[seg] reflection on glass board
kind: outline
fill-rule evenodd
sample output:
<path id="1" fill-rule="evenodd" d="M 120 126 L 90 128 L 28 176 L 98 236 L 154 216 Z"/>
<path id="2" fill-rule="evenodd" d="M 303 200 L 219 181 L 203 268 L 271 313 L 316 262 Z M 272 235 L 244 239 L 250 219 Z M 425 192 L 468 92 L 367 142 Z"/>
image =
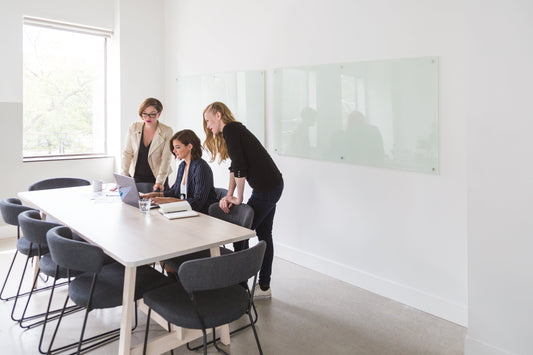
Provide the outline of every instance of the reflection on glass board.
<path id="1" fill-rule="evenodd" d="M 291 68 L 275 69 L 274 76 L 276 135 L 276 149 L 279 154 L 373 166 L 434 173 L 438 173 L 438 59 L 434 57 L 336 64 Z"/>
<path id="2" fill-rule="evenodd" d="M 246 72 L 238 72 L 209 74 L 194 76 L 181 76 L 177 78 L 177 109 L 179 126 L 194 130 L 203 141 L 205 137 L 202 124 L 202 114 L 205 107 L 215 101 L 223 102 L 229 107 L 237 120 L 241 122 L 264 144 L 264 122 L 265 118 L 264 109 L 264 71 L 248 71 Z"/>

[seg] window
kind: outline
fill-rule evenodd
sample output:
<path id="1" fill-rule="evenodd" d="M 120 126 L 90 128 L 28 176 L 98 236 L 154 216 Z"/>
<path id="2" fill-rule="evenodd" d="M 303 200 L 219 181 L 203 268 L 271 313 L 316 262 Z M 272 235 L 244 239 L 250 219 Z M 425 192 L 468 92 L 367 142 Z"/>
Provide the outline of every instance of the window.
<path id="1" fill-rule="evenodd" d="M 23 158 L 48 158 L 87 155 L 100 155 L 106 153 L 106 82 L 107 42 L 112 32 L 103 30 L 59 23 L 37 19 L 25 18 L 23 29 Z"/>

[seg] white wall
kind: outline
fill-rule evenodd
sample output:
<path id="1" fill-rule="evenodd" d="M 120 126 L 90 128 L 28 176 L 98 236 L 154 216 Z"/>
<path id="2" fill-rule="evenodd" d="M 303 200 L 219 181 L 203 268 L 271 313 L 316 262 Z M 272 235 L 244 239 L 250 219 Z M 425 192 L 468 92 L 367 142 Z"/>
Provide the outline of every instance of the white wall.
<path id="1" fill-rule="evenodd" d="M 119 150 L 128 124 L 137 118 L 136 110 L 143 97 L 164 95 L 166 121 L 179 129 L 179 117 L 175 116 L 175 78 L 179 75 L 238 70 L 267 69 L 267 146 L 272 153 L 272 67 L 434 55 L 440 57 L 440 175 L 436 176 L 284 157 L 272 154 L 285 176 L 286 188 L 277 213 L 275 226 L 276 254 L 464 325 L 466 321 L 468 258 L 468 334 L 465 351 L 469 354 L 528 354 L 533 352 L 530 321 L 533 314 L 533 277 L 531 205 L 533 179 L 531 133 L 533 126 L 530 110 L 533 49 L 533 4 L 528 0 L 488 0 L 451 1 L 379 0 L 286 1 L 276 0 L 261 3 L 242 0 L 206 1 L 91 0 L 26 0 L 22 2 L 1 0 L 0 41 L 3 51 L 0 61 L 0 125 L 7 132 L 0 141 L 0 198 L 12 196 L 36 180 L 50 176 L 65 175 L 109 179 L 114 159 L 101 159 L 60 162 L 22 163 L 22 15 L 29 15 L 115 30 L 114 116 L 117 134 L 112 137 Z M 225 167 L 216 171 L 216 185 L 223 186 L 227 181 Z M 468 156 L 466 152 L 466 122 L 468 118 Z"/>
<path id="2" fill-rule="evenodd" d="M 0 141 L 0 165 L 2 169 L 0 176 L 0 198 L 16 196 L 17 192 L 25 190 L 31 183 L 44 178 L 59 176 L 71 176 L 112 181 L 116 158 L 112 156 L 105 158 L 62 161 L 36 162 L 22 162 L 22 23 L 23 15 L 114 30 L 116 33 L 121 32 L 121 36 L 114 36 L 112 46 L 115 50 L 110 67 L 114 68 L 111 80 L 114 84 L 109 103 L 111 114 L 108 118 L 110 122 L 111 132 L 109 139 L 112 154 L 117 154 L 120 150 L 122 140 L 126 133 L 121 127 L 127 127 L 130 122 L 138 118 L 137 109 L 140 103 L 147 96 L 162 96 L 162 55 L 163 27 L 160 23 L 162 18 L 162 1 L 133 0 L 96 0 L 92 1 L 72 0 L 24 0 L 23 2 L 2 0 L 0 15 L 0 27 L 2 51 L 0 58 L 0 124 L 6 133 Z M 14 229 L 0 221 L 0 237 L 15 235 Z M 122 57 L 118 56 L 118 50 L 122 51 Z M 120 23 L 124 27 L 119 31 Z M 122 88 L 122 96 L 118 91 Z M 122 58 L 123 62 L 118 62 Z"/>
<path id="3" fill-rule="evenodd" d="M 532 164 L 533 148 L 532 139 L 533 125 L 531 104 L 533 91 L 533 2 L 527 0 L 509 1 L 477 1 L 469 1 L 468 13 L 468 75 L 470 86 L 468 94 L 469 101 L 468 124 L 468 190 L 469 326 L 466 345 L 466 354 L 533 354 L 532 324 L 533 314 L 533 220 L 532 216 L 533 200 L 533 168 Z"/>
<path id="4" fill-rule="evenodd" d="M 397 1 L 393 0 L 365 1 L 275 0 L 261 3 L 242 0 L 220 1 L 167 0 L 165 4 L 166 26 L 166 73 L 165 96 L 170 115 L 174 118 L 175 78 L 179 75 L 258 69 L 267 69 L 267 147 L 284 175 L 285 190 L 277 211 L 274 234 L 277 255 L 463 325 L 467 323 L 466 176 L 466 55 L 465 21 L 462 1 Z M 440 64 L 440 172 L 438 176 L 278 156 L 273 152 L 272 69 L 277 67 L 419 56 L 439 56 Z M 227 185 L 227 171 L 221 167 L 215 174 L 217 187 Z"/>
<path id="5" fill-rule="evenodd" d="M 120 46 L 120 77 L 121 133 L 121 143 L 118 147 L 120 151 L 128 128 L 132 122 L 139 120 L 138 109 L 143 100 L 149 97 L 162 98 L 163 92 L 164 67 L 163 52 L 164 35 L 163 10 L 163 1 L 133 0 L 117 0 L 119 12 L 119 23 L 117 27 Z M 169 124 L 166 112 L 165 102 L 163 101 L 164 109 L 160 119 L 164 123 Z"/>

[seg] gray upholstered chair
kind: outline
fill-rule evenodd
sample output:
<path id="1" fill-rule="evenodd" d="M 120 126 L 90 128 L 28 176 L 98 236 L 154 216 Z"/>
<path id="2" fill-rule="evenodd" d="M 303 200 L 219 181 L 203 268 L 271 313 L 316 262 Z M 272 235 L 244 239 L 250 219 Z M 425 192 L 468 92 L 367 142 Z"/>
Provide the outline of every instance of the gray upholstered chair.
<path id="1" fill-rule="evenodd" d="M 85 186 L 90 185 L 90 181 L 82 178 L 64 177 L 59 177 L 55 178 L 50 178 L 41 180 L 34 183 L 30 185 L 28 189 L 29 191 L 44 190 L 60 188 L 74 187 L 81 186 Z M 52 222 L 58 222 L 53 219 L 47 216 L 46 219 Z"/>
<path id="2" fill-rule="evenodd" d="M 49 352 L 57 352 L 77 346 L 77 353 L 110 341 L 119 337 L 119 328 L 84 340 L 84 334 L 89 312 L 95 309 L 113 308 L 122 305 L 125 269 L 121 264 L 115 263 L 104 265 L 104 252 L 100 247 L 70 239 L 71 232 L 68 227 L 55 227 L 47 232 L 47 240 L 53 262 L 57 264 L 57 271 L 61 267 L 71 270 L 84 272 L 68 283 L 68 295 L 65 301 L 65 309 L 69 299 L 79 306 L 86 308 L 83 324 L 81 330 L 80 340 L 76 343 L 62 346 L 52 350 L 53 345 L 63 315 L 63 311 L 59 318 L 49 346 Z M 140 299 L 144 293 L 175 282 L 149 266 L 137 267 L 134 300 Z M 92 343 L 83 349 L 82 344 Z"/>
<path id="3" fill-rule="evenodd" d="M 227 189 L 223 188 L 215 188 L 215 192 L 217 197 L 217 200 L 219 200 L 226 196 L 228 191 Z"/>
<path id="4" fill-rule="evenodd" d="M 152 309 L 169 322 L 181 327 L 193 329 L 201 329 L 203 334 L 203 352 L 207 355 L 207 339 L 206 330 L 212 328 L 213 342 L 218 351 L 225 353 L 218 347 L 215 336 L 215 327 L 230 323 L 238 319 L 245 314 L 248 315 L 260 355 L 262 351 L 251 313 L 251 308 L 253 304 L 253 294 L 257 280 L 257 274 L 261 266 L 267 244 L 261 240 L 257 245 L 245 250 L 221 256 L 188 261 L 181 265 L 178 271 L 180 282 L 151 291 L 144 294 L 144 302 L 149 308 L 144 347 L 145 353 L 149 328 L 150 316 Z M 246 283 L 253 276 L 253 282 L 251 292 Z"/>
<path id="5" fill-rule="evenodd" d="M 250 228 L 252 224 L 254 215 L 254 211 L 252 207 L 246 204 L 236 205 L 231 208 L 229 213 L 225 213 L 219 208 L 218 203 L 214 203 L 209 206 L 208 211 L 209 215 L 246 228 Z M 176 272 L 177 272 L 181 264 L 187 261 L 210 256 L 210 251 L 206 249 L 201 251 L 189 254 L 166 260 L 163 263 L 168 267 Z M 221 255 L 231 253 L 232 251 L 221 246 L 220 251 Z"/>
<path id="6" fill-rule="evenodd" d="M 30 243 L 25 239 L 20 237 L 20 228 L 18 220 L 18 215 L 24 211 L 33 210 L 32 208 L 22 205 L 21 201 L 17 198 L 7 198 L 0 201 L 0 212 L 5 223 L 12 225 L 17 226 L 17 250 L 16 250 L 1 289 L 0 294 L 0 300 L 9 300 L 19 296 L 18 294 L 13 296 L 5 297 L 3 294 L 17 256 L 20 250 L 23 254 L 30 249 Z"/>
<path id="7" fill-rule="evenodd" d="M 15 316 L 18 297 L 15 298 L 11 314 L 11 318 L 19 323 L 23 328 L 27 326 L 23 323 L 30 319 L 34 319 L 40 316 L 42 317 L 46 314 L 42 314 L 26 317 L 26 313 L 28 305 L 36 287 L 40 271 L 49 271 L 45 274 L 52 277 L 55 266 L 51 267 L 47 267 L 49 263 L 50 258 L 46 241 L 46 235 L 47 231 L 54 227 L 59 226 L 59 224 L 41 220 L 41 216 L 39 212 L 34 210 L 29 210 L 19 214 L 18 219 L 20 228 L 24 237 L 30 244 L 30 248 L 36 248 L 37 252 L 36 256 L 39 263 L 38 272 L 35 274 L 31 289 L 28 296 L 27 301 L 21 316 Z M 22 283 L 28 262 L 32 255 L 28 253 L 22 277 L 17 294 L 19 294 Z M 42 289 L 47 289 L 50 287 L 46 287 Z"/>
<path id="8" fill-rule="evenodd" d="M 69 277 L 75 277 L 81 273 L 73 270 L 69 275 L 67 268 L 58 268 L 51 258 L 50 254 L 47 253 L 40 256 L 38 273 L 34 276 L 33 287 L 28 296 L 22 315 L 18 318 L 19 324 L 22 328 L 29 328 L 43 324 L 39 349 L 40 353 L 45 353 L 42 349 L 42 341 L 47 321 L 53 320 L 57 318 L 59 313 L 62 309 L 50 310 L 55 288 L 58 286 L 66 285 L 66 282 L 59 283 L 56 281 Z M 42 220 L 39 212 L 35 211 L 25 211 L 18 216 L 20 227 L 26 239 L 35 245 L 39 245 L 42 248 L 47 247 L 47 241 L 46 236 L 48 231 L 53 228 L 59 226 L 58 224 Z M 51 289 L 48 304 L 44 312 L 31 315 L 26 314 L 33 295 L 37 282 L 40 273 L 53 278 L 53 285 L 41 289 Z M 82 309 L 77 306 L 71 306 L 66 309 L 69 314 Z"/>
<path id="9" fill-rule="evenodd" d="M 71 187 L 82 186 L 90 185 L 90 181 L 81 178 L 63 177 L 59 177 L 57 178 L 51 178 L 38 181 L 30 185 L 28 189 L 29 191 L 40 190 L 45 190 L 50 189 Z"/>
<path id="10" fill-rule="evenodd" d="M 136 183 L 136 185 L 138 192 L 143 193 L 148 193 L 153 192 L 153 189 L 154 183 L 142 182 L 138 182 L 140 183 Z"/>
<path id="11" fill-rule="evenodd" d="M 251 228 L 254 216 L 254 211 L 252 207 L 246 204 L 235 205 L 231 207 L 230 212 L 226 213 L 220 209 L 218 203 L 214 203 L 209 206 L 208 210 L 208 214 L 213 217 L 224 220 L 231 223 L 247 228 Z"/>

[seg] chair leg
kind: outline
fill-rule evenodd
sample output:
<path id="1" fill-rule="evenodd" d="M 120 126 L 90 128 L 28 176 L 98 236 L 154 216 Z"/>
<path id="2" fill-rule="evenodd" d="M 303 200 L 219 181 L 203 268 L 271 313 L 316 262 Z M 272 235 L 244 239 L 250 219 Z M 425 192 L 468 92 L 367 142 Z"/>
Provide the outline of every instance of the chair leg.
<path id="1" fill-rule="evenodd" d="M 120 334 L 120 328 L 115 329 L 101 334 L 84 339 L 84 333 L 85 331 L 89 313 L 91 309 L 91 302 L 94 291 L 94 286 L 96 282 L 96 277 L 94 277 L 92 284 L 83 324 L 80 336 L 80 341 L 53 349 L 52 348 L 55 339 L 63 316 L 72 312 L 65 313 L 69 299 L 68 294 L 67 296 L 64 305 L 58 318 L 58 322 L 52 337 L 48 350 L 45 354 L 53 354 L 77 347 L 77 351 L 76 354 L 90 350 L 106 344 L 119 338 Z M 49 320 L 46 316 L 44 323 L 40 343 L 39 350 L 42 354 L 41 346 L 46 323 Z M 51 295 L 48 306 L 49 310 L 53 294 L 51 292 Z M 91 345 L 82 348 L 83 345 L 88 343 Z M 57 279 L 54 276 L 54 284 Z M 77 308 L 82 309 L 82 306 Z M 70 276 L 69 281 L 70 283 Z"/>
<path id="2" fill-rule="evenodd" d="M 3 293 L 9 277 L 16 258 L 18 254 L 18 250 L 16 250 L 11 263 L 7 274 L 5 279 L 1 290 L 0 291 L 0 300 L 2 300 L 6 301 L 11 299 L 15 297 L 3 297 Z M 20 237 L 20 226 L 17 225 L 17 241 Z"/>
<path id="3" fill-rule="evenodd" d="M 83 338 L 87 322 L 88 317 L 90 310 L 87 306 L 84 318 L 84 320 L 81 332 L 80 339 L 78 345 L 78 355 L 81 351 L 81 349 L 83 342 Z M 89 302 L 90 304 L 90 301 Z"/>
<path id="4" fill-rule="evenodd" d="M 67 294 L 63 308 L 58 319 L 58 321 L 55 329 L 51 339 L 47 353 L 48 354 L 52 354 L 52 347 L 60 325 L 62 319 L 68 302 L 69 301 L 69 297 Z"/>
<path id="5" fill-rule="evenodd" d="M 135 323 L 133 329 L 132 327 L 132 331 L 135 330 L 138 324 L 138 310 L 137 301 L 134 301 L 135 307 Z"/>
<path id="6" fill-rule="evenodd" d="M 147 341 L 149 332 L 149 328 L 151 313 L 151 308 L 149 308 L 148 311 L 146 325 L 145 335 L 144 340 L 143 351 L 143 355 L 147 354 L 146 353 L 147 347 Z M 169 334 L 171 331 L 171 326 L 169 322 L 167 322 Z M 173 348 L 171 351 L 171 355 L 173 355 Z"/>
<path id="7" fill-rule="evenodd" d="M 13 265 L 18 254 L 18 250 L 16 250 L 11 263 L 7 274 L 4 281 L 2 288 L 0 292 L 0 300 L 6 301 L 12 298 L 13 297 L 4 297 L 3 294 L 8 279 L 12 270 Z"/>
<path id="8" fill-rule="evenodd" d="M 42 346 L 46 325 L 46 324 L 48 320 L 49 311 L 51 306 L 52 301 L 55 288 L 55 285 L 57 280 L 55 277 L 54 279 L 49 300 L 46 311 L 40 338 L 39 345 L 38 349 L 41 354 L 45 354 L 46 353 L 42 350 Z"/>
<path id="9" fill-rule="evenodd" d="M 28 256 L 26 260 L 26 262 L 24 268 L 19 284 L 16 295 L 15 294 L 14 302 L 11 313 L 11 319 L 14 321 L 18 322 L 20 319 L 15 318 L 14 315 L 14 314 L 19 296 L 20 296 L 20 292 L 24 278 L 28 263 L 30 259 L 30 256 Z"/>
<path id="10" fill-rule="evenodd" d="M 48 312 L 44 312 L 27 317 L 19 321 L 19 326 L 24 329 L 30 329 L 37 326 L 44 324 L 45 322 L 57 319 L 59 316 L 57 313 L 61 312 L 61 309 L 56 309 L 54 310 L 49 310 Z M 66 308 L 64 315 L 68 315 L 79 311 L 83 309 L 83 308 L 76 305 L 73 305 Z M 36 318 L 42 318 L 41 319 L 29 324 L 23 323 Z M 43 318 L 48 315 L 54 315 L 46 319 Z"/>
<path id="11" fill-rule="evenodd" d="M 256 329 L 254 324 L 253 321 L 252 317 L 250 313 L 248 313 L 249 318 L 251 323 L 251 327 L 252 327 L 255 338 L 258 348 L 260 354 L 263 355 L 262 349 L 260 343 Z"/>
<path id="12" fill-rule="evenodd" d="M 21 325 L 25 318 L 26 312 L 35 288 L 37 283 L 38 275 L 39 277 L 39 272 L 36 272 L 35 274 L 33 283 L 29 294 L 23 311 L 21 317 L 19 321 L 19 325 Z"/>
<path id="13" fill-rule="evenodd" d="M 254 303 L 252 301 L 252 308 L 255 316 L 250 323 L 244 325 L 236 329 L 235 329 L 230 332 L 230 336 L 234 334 L 251 326 L 256 324 L 258 320 L 258 314 Z M 198 350 L 203 347 L 200 345 L 195 347 L 191 347 L 190 342 L 186 343 L 186 346 L 189 351 L 196 351 Z M 208 345 L 214 342 L 210 341 L 206 343 L 208 344 Z M 220 340 L 216 337 L 216 341 Z M 248 314 L 250 311 L 249 309 Z"/>
<path id="14" fill-rule="evenodd" d="M 219 347 L 217 343 L 216 334 L 215 328 L 212 329 L 213 335 L 213 343 L 218 352 L 220 352 L 226 355 L 228 355 L 225 351 L 220 348 Z"/>
<path id="15" fill-rule="evenodd" d="M 147 354 L 146 353 L 147 343 L 147 341 L 149 330 L 150 319 L 151 313 L 151 308 L 149 308 L 148 311 L 146 325 L 145 335 L 143 349 L 143 355 Z"/>
<path id="16" fill-rule="evenodd" d="M 202 329 L 203 335 L 203 351 L 204 355 L 207 355 L 207 339 L 206 330 L 204 329 Z"/>

